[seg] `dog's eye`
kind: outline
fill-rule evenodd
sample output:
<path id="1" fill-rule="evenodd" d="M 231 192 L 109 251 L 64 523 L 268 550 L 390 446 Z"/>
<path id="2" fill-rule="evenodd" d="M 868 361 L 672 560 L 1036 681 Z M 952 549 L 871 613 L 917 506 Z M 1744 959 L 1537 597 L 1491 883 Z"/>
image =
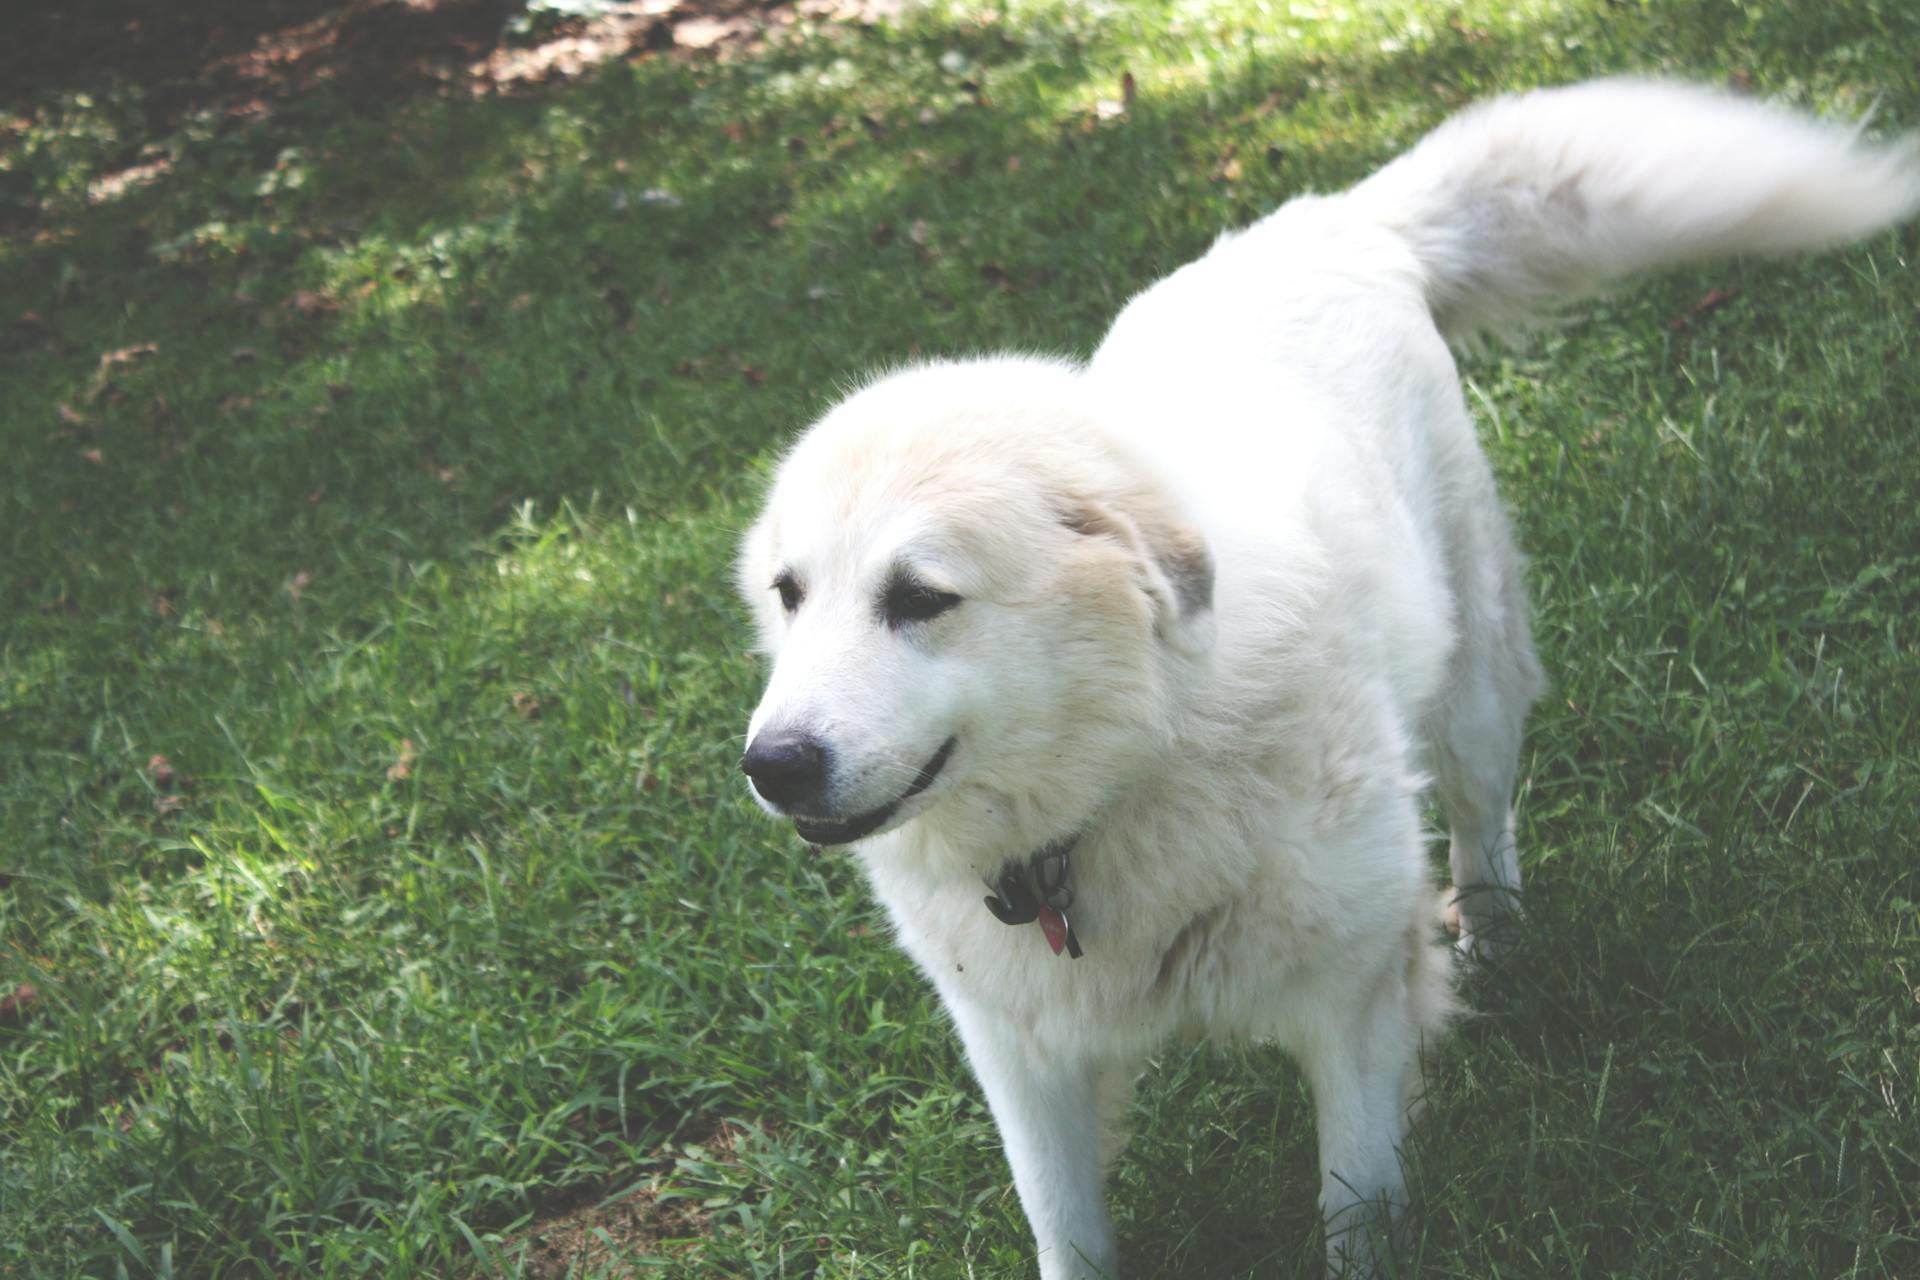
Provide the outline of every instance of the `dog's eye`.
<path id="1" fill-rule="evenodd" d="M 899 579 L 889 584 L 881 603 L 887 624 L 892 627 L 933 618 L 959 604 L 962 598 L 953 593 L 940 591 L 920 582 L 909 579 Z"/>
<path id="2" fill-rule="evenodd" d="M 804 592 L 797 581 L 790 572 L 783 571 L 775 580 L 772 585 L 779 593 L 783 609 L 790 614 L 797 610 L 804 597 Z"/>

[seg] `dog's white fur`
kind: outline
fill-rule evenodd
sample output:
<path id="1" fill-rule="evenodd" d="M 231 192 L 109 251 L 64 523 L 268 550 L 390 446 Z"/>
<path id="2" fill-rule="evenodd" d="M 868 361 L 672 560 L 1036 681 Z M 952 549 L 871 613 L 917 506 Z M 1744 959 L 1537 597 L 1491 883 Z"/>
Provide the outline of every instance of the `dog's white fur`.
<path id="1" fill-rule="evenodd" d="M 1114 1274 L 1117 1254 L 1100 1187 L 1134 1078 L 1163 1037 L 1204 1033 L 1280 1043 L 1302 1062 L 1316 1101 L 1330 1264 L 1371 1263 L 1379 1233 L 1349 1229 L 1405 1201 L 1399 1158 L 1421 1042 L 1443 1026 L 1453 1000 L 1422 837 L 1421 792 L 1431 779 L 1450 829 L 1454 902 L 1465 942 L 1486 941 L 1520 888 L 1510 805 L 1524 713 L 1539 689 L 1518 555 L 1462 399 L 1447 341 L 1527 319 L 1547 304 L 1632 271 L 1700 255 L 1832 246 L 1903 218 L 1920 206 L 1916 146 L 1872 147 L 1851 131 L 1691 87 L 1618 80 L 1497 100 L 1468 111 L 1348 193 L 1297 199 L 1133 299 L 1089 364 L 1011 356 L 917 367 L 876 380 L 827 413 L 788 456 L 740 558 L 740 581 L 776 665 L 749 732 L 800 730 L 828 745 L 834 762 L 816 816 L 843 818 L 897 801 L 951 737 L 946 767 L 855 850 L 904 947 L 940 991 L 996 1117 L 1046 1278 Z M 1005 862 L 1077 833 L 1069 880 L 1084 959 L 1053 955 L 1038 928 L 1003 926 L 982 906 L 983 882 Z M 887 626 L 876 600 L 902 570 L 962 602 L 928 620 Z M 804 597 L 789 615 L 770 584 L 785 571 Z"/>

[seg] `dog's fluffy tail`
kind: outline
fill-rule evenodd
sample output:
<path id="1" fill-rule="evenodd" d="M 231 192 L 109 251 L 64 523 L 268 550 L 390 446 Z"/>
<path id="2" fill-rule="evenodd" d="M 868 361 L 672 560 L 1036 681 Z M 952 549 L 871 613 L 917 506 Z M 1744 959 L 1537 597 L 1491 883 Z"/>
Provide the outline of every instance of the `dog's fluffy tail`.
<path id="1" fill-rule="evenodd" d="M 1860 131 L 1695 86 L 1633 80 L 1610 80 L 1495 99 L 1460 114 L 1349 194 L 1369 218 L 1399 233 L 1414 250 L 1437 323 L 1449 339 L 1470 341 L 1482 331 L 1521 328 L 1555 303 L 1636 271 L 1718 254 L 1783 252 L 1835 246 L 1887 226 L 1920 211 L 1920 133 L 1883 145 L 1863 140 Z"/>

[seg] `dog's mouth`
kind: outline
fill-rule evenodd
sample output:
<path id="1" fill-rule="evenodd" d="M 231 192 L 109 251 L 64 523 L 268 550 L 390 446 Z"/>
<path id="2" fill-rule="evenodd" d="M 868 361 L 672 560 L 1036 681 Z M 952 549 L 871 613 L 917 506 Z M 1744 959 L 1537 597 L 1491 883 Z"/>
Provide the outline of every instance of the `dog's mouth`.
<path id="1" fill-rule="evenodd" d="M 948 739 L 922 769 L 910 787 L 898 798 L 876 809 L 848 818 L 792 817 L 794 828 L 801 838 L 814 845 L 828 846 L 850 843 L 877 830 L 889 820 L 902 804 L 927 790 L 934 782 L 948 761 L 957 742 L 957 736 Z"/>

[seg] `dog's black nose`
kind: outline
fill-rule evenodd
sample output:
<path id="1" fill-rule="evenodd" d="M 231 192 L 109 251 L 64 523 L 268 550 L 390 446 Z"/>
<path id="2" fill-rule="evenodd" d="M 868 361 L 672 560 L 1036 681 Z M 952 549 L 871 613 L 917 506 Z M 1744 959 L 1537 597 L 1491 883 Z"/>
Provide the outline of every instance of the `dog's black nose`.
<path id="1" fill-rule="evenodd" d="M 783 809 L 801 807 L 819 798 L 827 776 L 829 757 L 827 749 L 806 733 L 788 730 L 768 730 L 756 735 L 742 759 L 741 766 L 760 796 L 769 803 Z"/>

